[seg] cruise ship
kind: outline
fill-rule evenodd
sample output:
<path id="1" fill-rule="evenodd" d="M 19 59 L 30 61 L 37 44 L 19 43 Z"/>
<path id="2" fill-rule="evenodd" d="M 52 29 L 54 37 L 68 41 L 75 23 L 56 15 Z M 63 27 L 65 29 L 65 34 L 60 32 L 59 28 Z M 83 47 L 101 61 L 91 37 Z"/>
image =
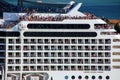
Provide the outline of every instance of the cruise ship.
<path id="1" fill-rule="evenodd" d="M 114 25 L 108 24 L 103 20 L 99 18 L 94 15 L 87 12 L 83 13 L 78 11 L 83 3 L 76 3 L 72 1 L 67 4 L 56 4 L 52 7 L 45 7 L 50 5 L 45 3 L 45 6 L 41 3 L 32 3 L 38 5 L 42 5 L 42 7 L 38 8 L 30 8 L 32 7 L 27 8 L 25 7 L 19 8 L 20 12 L 3 12 L 3 19 L 0 20 L 0 80 L 120 80 L 120 34 L 114 29 Z M 31 4 L 28 0 L 25 2 Z M 55 7 L 58 6 L 59 8 Z"/>

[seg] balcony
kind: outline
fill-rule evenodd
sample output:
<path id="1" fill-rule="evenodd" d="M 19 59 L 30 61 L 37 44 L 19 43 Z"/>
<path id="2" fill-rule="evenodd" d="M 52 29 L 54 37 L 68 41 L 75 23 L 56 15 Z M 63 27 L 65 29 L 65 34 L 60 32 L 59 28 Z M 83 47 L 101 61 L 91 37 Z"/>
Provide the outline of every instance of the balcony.
<path id="1" fill-rule="evenodd" d="M 98 57 L 104 57 L 104 54 L 100 52 L 98 53 Z"/>
<path id="2" fill-rule="evenodd" d="M 77 40 L 73 39 L 71 41 L 72 44 L 77 44 Z"/>
<path id="3" fill-rule="evenodd" d="M 23 64 L 29 64 L 29 61 L 23 61 Z"/>
<path id="4" fill-rule="evenodd" d="M 30 66 L 30 71 L 36 71 L 36 70 L 35 66 Z"/>
<path id="5" fill-rule="evenodd" d="M 111 69 L 111 67 L 110 66 L 106 66 L 104 67 L 105 71 L 110 71 Z"/>
<path id="6" fill-rule="evenodd" d="M 77 62 L 79 64 L 83 64 L 83 59 L 78 59 Z"/>
<path id="7" fill-rule="evenodd" d="M 21 57 L 21 55 L 20 54 L 16 54 L 16 57 Z"/>
<path id="8" fill-rule="evenodd" d="M 58 64 L 63 64 L 63 60 L 62 59 L 58 59 Z"/>
<path id="9" fill-rule="evenodd" d="M 44 59 L 44 63 L 47 64 L 49 64 L 49 62 L 50 64 L 49 59 Z"/>
<path id="10" fill-rule="evenodd" d="M 91 50 L 95 50 L 93 51 L 97 50 L 97 46 L 91 46 Z"/>
<path id="11" fill-rule="evenodd" d="M 105 57 L 111 57 L 111 53 L 109 52 L 105 52 Z"/>
<path id="12" fill-rule="evenodd" d="M 14 64 L 14 61 L 12 60 L 8 60 L 8 64 Z"/>
<path id="13" fill-rule="evenodd" d="M 58 53 L 58 57 L 63 57 L 63 53 L 59 52 Z"/>
<path id="14" fill-rule="evenodd" d="M 78 50 L 83 50 L 83 46 L 78 46 Z"/>
<path id="15" fill-rule="evenodd" d="M 70 57 L 70 54 L 66 52 L 64 53 L 64 57 Z"/>
<path id="16" fill-rule="evenodd" d="M 103 66 L 98 66 L 98 70 L 100 71 L 103 71 Z"/>
<path id="17" fill-rule="evenodd" d="M 37 62 L 39 64 L 43 64 L 43 60 L 42 59 L 38 59 Z"/>
<path id="18" fill-rule="evenodd" d="M 75 71 L 76 70 L 76 66 L 71 66 L 71 70 Z"/>
<path id="19" fill-rule="evenodd" d="M 103 39 L 99 39 L 99 44 L 104 44 L 104 40 Z"/>
<path id="20" fill-rule="evenodd" d="M 69 71 L 70 69 L 70 67 L 68 66 L 64 66 L 64 70 Z"/>
<path id="21" fill-rule="evenodd" d="M 16 46 L 16 50 L 21 50 L 21 47 L 20 46 Z"/>
<path id="22" fill-rule="evenodd" d="M 63 44 L 63 40 L 62 39 L 58 39 L 58 44 Z"/>
<path id="23" fill-rule="evenodd" d="M 29 50 L 29 46 L 23 46 L 23 50 Z"/>
<path id="24" fill-rule="evenodd" d="M 91 57 L 97 57 L 97 53 L 91 53 Z"/>
<path id="25" fill-rule="evenodd" d="M 83 70 L 83 67 L 81 66 L 76 67 L 79 69 L 77 70 Z"/>
<path id="26" fill-rule="evenodd" d="M 104 64 L 103 59 L 98 59 L 98 64 L 103 64 L 103 62 Z"/>
<path id="27" fill-rule="evenodd" d="M 84 41 L 82 39 L 78 39 L 78 44 L 84 44 Z"/>
<path id="28" fill-rule="evenodd" d="M 71 59 L 71 63 L 74 64 L 76 64 L 77 60 L 76 62 L 76 59 Z"/>
<path id="29" fill-rule="evenodd" d="M 105 59 L 104 63 L 105 61 L 105 64 L 110 64 L 111 62 L 111 60 L 109 59 Z"/>
<path id="30" fill-rule="evenodd" d="M 90 71 L 90 66 L 84 66 L 84 70 L 88 71 L 89 69 Z"/>
<path id="31" fill-rule="evenodd" d="M 51 59 L 51 64 L 56 64 L 57 62 L 55 59 Z"/>
<path id="32" fill-rule="evenodd" d="M 57 40 L 55 39 L 51 39 L 51 44 L 57 44 Z M 59 41 L 58 43 L 60 43 Z"/>
<path id="33" fill-rule="evenodd" d="M 39 57 L 43 57 L 43 54 L 39 52 L 38 52 L 37 56 Z"/>
<path id="34" fill-rule="evenodd" d="M 97 40 L 96 39 L 92 39 L 91 42 L 93 44 L 97 44 Z"/>
<path id="35" fill-rule="evenodd" d="M 57 50 L 57 47 L 55 46 L 51 46 L 51 50 Z"/>
<path id="36" fill-rule="evenodd" d="M 90 44 L 90 40 L 89 39 L 85 39 L 85 44 Z"/>
<path id="37" fill-rule="evenodd" d="M 111 50 L 111 46 L 105 46 L 105 50 Z"/>
<path id="38" fill-rule="evenodd" d="M 30 42 L 32 44 L 36 44 L 36 40 L 35 39 L 31 39 Z"/>
<path id="39" fill-rule="evenodd" d="M 97 67 L 95 66 L 91 66 L 91 70 L 93 71 L 96 71 L 97 69 Z"/>
<path id="40" fill-rule="evenodd" d="M 31 57 L 36 57 L 36 54 L 35 53 L 31 53 L 30 56 Z"/>
<path id="41" fill-rule="evenodd" d="M 56 53 L 52 52 L 51 55 L 51 57 L 57 57 Z M 48 57 L 49 57 L 49 56 L 48 55 Z"/>
<path id="42" fill-rule="evenodd" d="M 30 60 L 30 64 L 36 64 L 36 61 L 34 60 Z"/>
<path id="43" fill-rule="evenodd" d="M 23 69 L 23 71 L 29 71 L 29 67 L 28 66 L 24 66 Z"/>
<path id="44" fill-rule="evenodd" d="M 63 67 L 61 66 L 59 66 L 57 67 L 59 71 L 62 71 L 63 69 Z"/>
<path id="45" fill-rule="evenodd" d="M 37 66 L 37 70 L 39 71 L 43 71 L 43 67 L 41 66 Z"/>
<path id="46" fill-rule="evenodd" d="M 83 57 L 83 53 L 78 52 L 78 57 Z"/>
<path id="47" fill-rule="evenodd" d="M 31 46 L 31 49 L 29 50 L 36 50 L 36 47 L 35 46 Z"/>
<path id="48" fill-rule="evenodd" d="M 15 69 L 15 71 L 20 71 L 20 66 L 16 66 Z"/>
<path id="49" fill-rule="evenodd" d="M 10 44 L 14 44 L 15 43 L 14 39 L 9 39 L 8 42 Z"/>
<path id="50" fill-rule="evenodd" d="M 110 39 L 106 39 L 105 42 L 105 44 L 111 44 L 111 40 Z"/>
<path id="51" fill-rule="evenodd" d="M 46 71 L 49 71 L 49 66 L 44 66 L 44 70 Z"/>
<path id="52" fill-rule="evenodd" d="M 16 59 L 15 64 L 20 64 L 22 62 L 18 59 Z"/>
<path id="53" fill-rule="evenodd" d="M 21 42 L 21 40 L 20 39 L 16 39 L 16 44 L 20 44 Z"/>
<path id="54" fill-rule="evenodd" d="M 68 59 L 64 59 L 64 63 L 66 64 L 70 64 L 70 60 Z"/>
<path id="55" fill-rule="evenodd" d="M 30 43 L 28 39 L 24 39 L 24 42 L 25 44 L 29 44 Z"/>
<path id="56" fill-rule="evenodd" d="M 70 40 L 69 39 L 65 39 L 65 44 L 70 44 Z"/>
<path id="57" fill-rule="evenodd" d="M 75 46 L 71 46 L 71 50 L 77 50 L 77 47 Z"/>
<path id="58" fill-rule="evenodd" d="M 13 67 L 8 67 L 8 71 L 14 71 Z"/>
<path id="59" fill-rule="evenodd" d="M 91 59 L 91 63 L 93 64 L 96 64 L 97 62 L 97 60 L 95 59 Z"/>
<path id="60" fill-rule="evenodd" d="M 38 43 L 41 44 L 43 44 L 43 40 L 42 39 L 38 39 Z"/>

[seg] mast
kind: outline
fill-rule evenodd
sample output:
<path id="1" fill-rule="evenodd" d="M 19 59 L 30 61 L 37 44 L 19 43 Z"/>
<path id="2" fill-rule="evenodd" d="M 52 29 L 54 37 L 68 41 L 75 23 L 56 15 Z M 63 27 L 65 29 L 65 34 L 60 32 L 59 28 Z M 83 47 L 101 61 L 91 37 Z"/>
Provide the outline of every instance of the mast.
<path id="1" fill-rule="evenodd" d="M 22 7 L 23 5 L 23 0 L 18 0 L 18 6 Z"/>
<path id="2" fill-rule="evenodd" d="M 22 11 L 23 10 L 22 6 L 23 8 L 23 0 L 18 0 L 17 7 L 18 7 L 18 11 Z"/>

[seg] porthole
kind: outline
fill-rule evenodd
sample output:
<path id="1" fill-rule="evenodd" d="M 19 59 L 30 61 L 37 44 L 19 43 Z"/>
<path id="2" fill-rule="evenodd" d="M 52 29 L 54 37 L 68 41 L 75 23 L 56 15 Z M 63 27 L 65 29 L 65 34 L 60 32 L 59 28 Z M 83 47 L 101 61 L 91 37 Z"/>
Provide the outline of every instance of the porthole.
<path id="1" fill-rule="evenodd" d="M 93 79 L 95 79 L 95 76 L 90 77 Z"/>
<path id="2" fill-rule="evenodd" d="M 89 76 L 85 76 L 85 79 L 89 79 Z"/>
<path id="3" fill-rule="evenodd" d="M 110 79 L 109 75 L 108 77 L 107 75 L 106 78 L 107 80 Z"/>
<path id="4" fill-rule="evenodd" d="M 67 75 L 63 78 L 68 79 L 69 77 Z"/>
<path id="5" fill-rule="evenodd" d="M 71 79 L 75 79 L 75 76 L 71 76 Z"/>
<path id="6" fill-rule="evenodd" d="M 99 76 L 98 79 L 102 79 L 102 76 Z"/>
<path id="7" fill-rule="evenodd" d="M 82 79 L 82 76 L 78 76 L 78 79 Z"/>

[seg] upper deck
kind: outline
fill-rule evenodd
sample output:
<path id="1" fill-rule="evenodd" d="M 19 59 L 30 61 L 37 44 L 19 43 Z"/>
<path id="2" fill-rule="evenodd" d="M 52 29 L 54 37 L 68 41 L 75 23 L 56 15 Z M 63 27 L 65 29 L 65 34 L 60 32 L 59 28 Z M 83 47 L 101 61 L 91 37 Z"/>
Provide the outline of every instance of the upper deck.
<path id="1" fill-rule="evenodd" d="M 55 12 L 57 13 L 48 12 L 50 13 L 41 13 L 35 9 L 31 9 L 30 11 L 28 10 L 24 12 L 25 11 L 17 13 L 5 12 L 3 14 L 3 21 L 0 21 L 1 25 L 0 23 L 0 28 L 3 29 L 9 29 L 13 27 L 19 23 L 19 22 L 24 21 L 44 21 L 45 23 L 45 21 L 49 22 L 47 21 L 52 22 L 50 21 L 54 22 L 52 21 L 59 22 L 57 21 L 62 22 L 65 20 L 85 20 L 98 19 L 95 15 L 88 13 L 87 12 L 83 13 L 77 10 L 81 7 L 82 3 L 75 4 L 74 2 L 70 2 L 70 3 L 61 9 L 65 10 L 65 12 L 59 13 Z M 57 8 L 58 10 L 60 9 L 58 8 Z M 52 9 L 47 9 L 50 10 Z"/>

